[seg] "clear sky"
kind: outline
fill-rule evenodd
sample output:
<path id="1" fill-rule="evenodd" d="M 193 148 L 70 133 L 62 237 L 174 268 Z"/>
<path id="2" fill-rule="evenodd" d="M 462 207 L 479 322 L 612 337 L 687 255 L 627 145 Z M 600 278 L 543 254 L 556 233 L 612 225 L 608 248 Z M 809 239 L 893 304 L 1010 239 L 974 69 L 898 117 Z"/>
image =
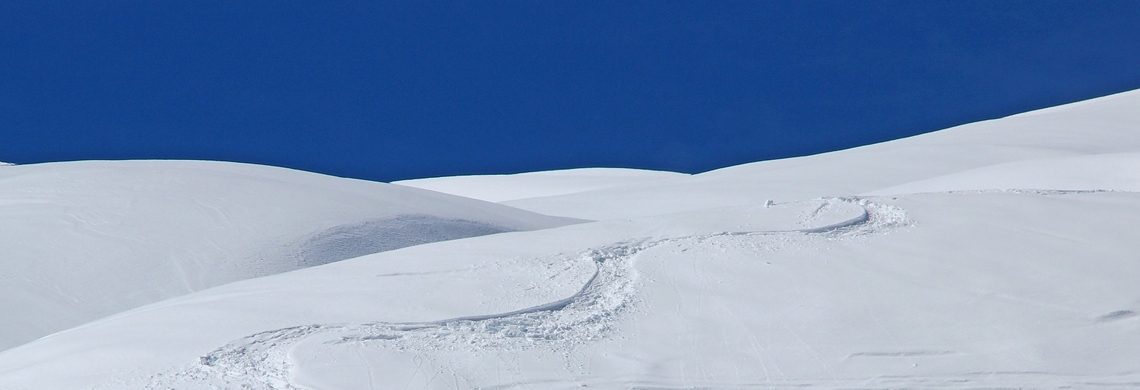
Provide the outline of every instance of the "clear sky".
<path id="1" fill-rule="evenodd" d="M 0 1 L 0 161 L 24 163 L 88 159 L 207 159 L 258 163 L 381 181 L 444 175 L 498 173 L 595 166 L 627 167 L 697 172 L 748 162 L 815 153 L 882 141 L 1034 109 L 1140 88 L 1140 1 L 538 1 L 386 2 L 278 1 L 105 1 L 98 2 Z"/>

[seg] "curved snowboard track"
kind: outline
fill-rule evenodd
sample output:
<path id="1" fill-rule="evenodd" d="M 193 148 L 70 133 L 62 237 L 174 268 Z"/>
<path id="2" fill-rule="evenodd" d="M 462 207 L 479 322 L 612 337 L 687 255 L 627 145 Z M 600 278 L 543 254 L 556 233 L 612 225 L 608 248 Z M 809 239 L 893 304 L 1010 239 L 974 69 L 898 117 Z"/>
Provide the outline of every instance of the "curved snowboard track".
<path id="1" fill-rule="evenodd" d="M 578 292 L 567 298 L 541 305 L 511 312 L 416 323 L 312 324 L 262 332 L 236 340 L 200 358 L 199 362 L 153 376 L 147 388 L 152 389 L 236 388 L 241 389 L 306 389 L 292 382 L 293 367 L 288 353 L 302 340 L 319 337 L 326 344 L 367 344 L 403 351 L 450 351 L 523 350 L 540 346 L 565 351 L 577 345 L 606 337 L 620 316 L 636 303 L 637 276 L 632 262 L 640 252 L 668 243 L 700 244 L 711 239 L 728 237 L 759 241 L 770 249 L 825 240 L 839 240 L 882 233 L 911 223 L 902 209 L 857 198 L 831 198 L 805 219 L 813 219 L 820 209 L 839 203 L 856 203 L 865 210 L 860 217 L 839 224 L 799 230 L 728 233 L 672 238 L 631 240 L 585 251 L 579 255 L 582 260 L 592 261 L 596 267 L 593 275 Z"/>

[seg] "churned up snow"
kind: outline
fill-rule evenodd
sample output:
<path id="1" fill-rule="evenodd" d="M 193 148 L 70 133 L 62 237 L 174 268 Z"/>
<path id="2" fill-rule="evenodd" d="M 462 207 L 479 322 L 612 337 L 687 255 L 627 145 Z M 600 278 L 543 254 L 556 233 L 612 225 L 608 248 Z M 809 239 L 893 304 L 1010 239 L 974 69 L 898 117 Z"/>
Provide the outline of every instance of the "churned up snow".
<path id="1" fill-rule="evenodd" d="M 152 287 L 177 291 L 174 297 L 115 314 L 0 352 L 0 389 L 582 389 L 778 389 L 783 388 L 940 389 L 1128 389 L 1140 386 L 1140 215 L 1140 131 L 1140 92 L 1130 92 L 900 140 L 814 156 L 741 165 L 691 176 L 670 175 L 618 183 L 603 175 L 557 182 L 560 173 L 431 179 L 423 182 L 447 192 L 493 200 L 531 211 L 596 221 L 553 219 L 500 205 L 419 190 L 289 172 L 314 180 L 286 197 L 297 215 L 278 216 L 291 208 L 228 214 L 231 227 L 217 233 L 188 217 L 172 223 L 154 220 L 162 211 L 119 223 L 111 213 L 91 214 L 79 206 L 49 213 L 35 210 L 88 201 L 89 191 L 44 191 L 0 177 L 1 195 L 4 214 L 70 234 L 62 237 L 24 236 L 17 242 L 103 246 L 128 253 L 148 241 L 128 241 L 133 224 L 167 228 L 161 248 L 257 248 L 263 236 L 290 238 L 247 264 L 280 264 L 326 255 L 337 258 L 389 248 L 376 239 L 459 220 L 448 228 L 482 235 L 484 226 L 511 226 L 514 231 L 415 245 L 192 291 L 181 278 L 159 279 Z M 216 185 L 215 193 L 153 192 L 135 182 L 121 192 L 139 195 L 130 205 L 207 199 L 209 204 L 266 199 L 248 175 Z M 44 267 L 87 286 L 135 273 L 156 256 L 135 256 L 111 272 L 94 271 L 85 277 L 67 275 L 68 262 Z M 343 186 L 364 186 L 388 203 L 361 214 L 374 201 L 320 203 Z M 60 284 L 49 278 L 26 284 L 31 293 L 11 288 L 2 293 L 50 297 Z M 88 174 L 90 184 L 108 183 L 131 163 Z M 67 164 L 45 165 L 38 180 L 65 180 Z M 38 275 L 21 269 L 10 280 Z M 218 163 L 216 169 L 255 169 Z M 310 230 L 284 229 L 293 222 Z M 116 225 L 115 234 L 95 234 Z"/>

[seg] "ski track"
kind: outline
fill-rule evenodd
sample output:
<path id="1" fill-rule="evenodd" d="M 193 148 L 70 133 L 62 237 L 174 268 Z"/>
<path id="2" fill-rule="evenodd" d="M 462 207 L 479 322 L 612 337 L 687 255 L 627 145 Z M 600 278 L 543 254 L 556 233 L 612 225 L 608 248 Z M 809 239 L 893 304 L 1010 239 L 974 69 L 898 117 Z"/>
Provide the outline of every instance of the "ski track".
<path id="1" fill-rule="evenodd" d="M 299 341 L 318 336 L 327 344 L 366 345 L 413 352 L 452 351 L 523 350 L 541 346 L 567 352 L 576 345 L 607 337 L 618 319 L 635 304 L 637 281 L 633 260 L 641 252 L 668 243 L 701 244 L 722 239 L 760 241 L 752 245 L 767 250 L 777 250 L 788 245 L 873 235 L 911 224 L 904 211 L 898 207 L 870 202 L 864 198 L 829 198 L 820 207 L 806 214 L 800 226 L 808 224 L 834 203 L 856 203 L 865 210 L 860 217 L 833 225 L 795 230 L 728 233 L 661 239 L 636 239 L 585 251 L 579 255 L 582 260 L 592 261 L 596 267 L 594 274 L 580 290 L 568 298 L 520 310 L 496 314 L 455 318 L 429 322 L 403 323 L 378 322 L 359 324 L 312 324 L 261 332 L 232 342 L 202 357 L 196 363 L 151 376 L 147 389 L 166 389 L 221 388 L 305 390 L 291 381 L 293 367 L 288 354 Z"/>

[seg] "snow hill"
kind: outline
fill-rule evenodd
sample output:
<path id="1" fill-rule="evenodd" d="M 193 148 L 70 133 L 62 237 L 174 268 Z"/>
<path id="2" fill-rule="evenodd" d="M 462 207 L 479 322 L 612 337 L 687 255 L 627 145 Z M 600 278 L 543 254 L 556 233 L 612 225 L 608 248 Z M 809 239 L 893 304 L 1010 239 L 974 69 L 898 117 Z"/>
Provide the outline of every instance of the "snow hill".
<path id="1" fill-rule="evenodd" d="M 944 388 L 1074 388 L 1129 389 L 1140 385 L 1140 230 L 1140 199 L 1135 172 L 1140 139 L 1140 92 L 1130 92 L 890 142 L 819 155 L 741 165 L 695 175 L 661 175 L 618 185 L 604 177 L 559 184 L 559 173 L 490 177 L 437 178 L 427 181 L 437 190 L 501 200 L 503 204 L 546 214 L 596 220 L 585 223 L 551 219 L 547 229 L 509 232 L 418 245 L 221 285 L 128 310 L 0 352 L 0 389 L 365 389 L 369 388 L 606 389 Z M 523 212 L 438 196 L 461 208 L 478 205 L 491 214 Z M 325 192 L 330 182 L 309 187 L 309 191 Z M 277 255 L 286 258 L 301 252 L 287 248 Z M 100 283 L 107 274 L 94 274 L 87 283 Z"/>
<path id="2" fill-rule="evenodd" d="M 765 199 L 788 200 L 861 194 L 980 168 L 1002 169 L 996 165 L 1017 162 L 1023 165 L 1010 168 L 1005 175 L 1019 176 L 1024 169 L 1029 176 L 1052 177 L 1052 182 L 1023 178 L 1005 183 L 999 175 L 988 181 L 967 179 L 936 190 L 942 191 L 963 185 L 962 189 L 1056 188 L 1070 189 L 1102 188 L 1118 179 L 1135 183 L 1134 179 L 1122 178 L 1136 171 L 1115 164 L 1129 157 L 1091 157 L 1083 167 L 1100 166 L 1114 176 L 1101 178 L 1104 171 L 1084 171 L 1073 167 L 1068 175 L 1052 171 L 1048 165 L 1065 165 L 1064 160 L 1052 164 L 1051 160 L 1096 155 L 1135 153 L 1140 150 L 1140 125 L 1136 111 L 1140 93 L 1133 91 L 1084 102 L 1046 109 L 995 120 L 979 122 L 899 140 L 811 156 L 744 164 L 677 179 L 634 184 L 622 187 L 507 201 L 503 204 L 542 213 L 592 219 L 623 218 L 757 202 Z M 1073 180 L 1098 180 L 1102 182 L 1077 183 Z M 902 193 L 913 191 L 899 187 Z M 437 191 L 447 188 L 439 184 Z"/>
<path id="3" fill-rule="evenodd" d="M 19 313 L 0 317 L 0 350 L 115 313 L 228 282 L 274 274 L 421 243 L 509 231 L 552 227 L 570 222 L 488 203 L 385 184 L 343 179 L 280 168 L 228 163 L 184 161 L 96 161 L 12 166 L 0 171 L 0 269 L 0 313 Z"/>

